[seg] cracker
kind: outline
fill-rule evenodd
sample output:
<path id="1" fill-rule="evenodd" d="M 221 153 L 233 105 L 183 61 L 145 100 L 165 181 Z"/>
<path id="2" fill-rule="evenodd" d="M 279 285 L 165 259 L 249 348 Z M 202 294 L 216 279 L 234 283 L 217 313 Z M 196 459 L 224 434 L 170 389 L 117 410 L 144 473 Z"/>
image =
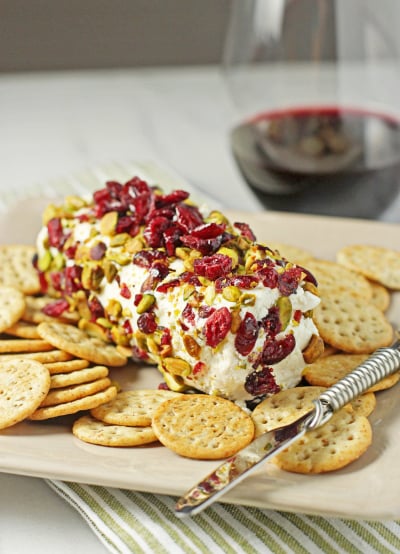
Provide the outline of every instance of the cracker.
<path id="1" fill-rule="evenodd" d="M 338 251 L 337 256 L 338 263 L 357 271 L 369 279 L 377 282 L 390 289 L 400 290 L 400 252 L 391 249 L 369 245 L 349 245 Z"/>
<path id="2" fill-rule="evenodd" d="M 361 415 L 367 417 L 373 412 L 376 406 L 376 395 L 372 392 L 366 392 L 354 400 L 350 402 L 351 405 L 354 411 L 357 415 Z"/>
<path id="3" fill-rule="evenodd" d="M 32 352 L 23 354 L 23 359 L 28 359 L 35 360 L 41 363 L 50 363 L 54 362 L 71 360 L 73 357 L 72 355 L 64 351 L 60 350 L 52 350 L 44 352 Z M 13 359 L 21 358 L 21 354 L 0 354 L 0 361 L 12 360 Z"/>
<path id="4" fill-rule="evenodd" d="M 4 331 L 7 335 L 15 336 L 26 339 L 40 339 L 40 336 L 37 331 L 37 325 L 20 320 L 15 323 L 10 327 Z"/>
<path id="5" fill-rule="evenodd" d="M 337 470 L 356 460 L 365 452 L 372 442 L 372 433 L 371 426 L 367 418 L 363 416 L 359 416 L 352 411 L 341 409 L 333 415 L 327 423 L 320 427 L 307 433 L 299 440 L 273 458 L 274 463 L 281 469 L 292 472 L 306 474 L 324 473 Z"/>
<path id="6" fill-rule="evenodd" d="M 143 389 L 139 390 L 131 390 L 120 392 L 115 399 L 110 402 L 92 410 L 91 414 L 97 419 L 111 424 L 131 426 L 146 426 L 151 425 L 153 415 L 158 406 L 163 402 L 171 398 L 179 397 L 181 393 L 165 390 L 154 390 Z"/>
<path id="7" fill-rule="evenodd" d="M 304 379 L 311 385 L 318 386 L 330 387 L 349 373 L 355 369 L 369 357 L 364 355 L 336 354 L 318 360 L 304 369 L 303 374 Z M 370 388 L 368 392 L 375 392 L 389 388 L 398 382 L 400 378 L 400 373 L 398 372 L 383 379 Z"/>
<path id="8" fill-rule="evenodd" d="M 42 311 L 45 307 L 55 301 L 56 299 L 46 295 L 44 296 L 26 296 L 26 307 L 22 316 L 23 321 L 36 324 L 44 322 L 55 322 L 53 321 L 75 323 L 79 321 L 79 313 L 66 311 L 61 316 L 57 317 L 49 316 Z"/>
<path id="9" fill-rule="evenodd" d="M 47 394 L 50 386 L 50 377 L 48 372 L 42 364 L 31 360 L 25 360 L 20 358 L 15 360 L 0 363 L 0 430 L 11 426 L 23 420 L 32 414 L 36 410 Z"/>
<path id="10" fill-rule="evenodd" d="M 252 417 L 255 424 L 255 434 L 257 437 L 266 432 L 291 423 L 311 411 L 314 407 L 313 400 L 325 391 L 326 387 L 316 386 L 304 386 L 283 390 L 265 399 L 259 404 L 256 407 L 252 413 Z"/>
<path id="11" fill-rule="evenodd" d="M 90 416 L 81 416 L 73 425 L 72 431 L 74 435 L 82 441 L 103 446 L 122 447 L 138 446 L 157 441 L 157 438 L 153 430 L 150 426 L 146 427 L 134 427 L 108 424 L 97 420 Z"/>
<path id="12" fill-rule="evenodd" d="M 68 386 L 63 388 L 50 390 L 40 406 L 42 407 L 61 404 L 66 402 L 70 402 L 90 395 L 96 393 L 105 389 L 111 385 L 110 379 L 106 377 L 94 380 L 90 382 L 81 384 Z"/>
<path id="13" fill-rule="evenodd" d="M 96 364 L 114 366 L 121 366 L 126 364 L 127 358 L 117 351 L 115 346 L 108 344 L 101 340 L 95 337 L 90 337 L 82 330 L 71 325 L 55 322 L 45 322 L 38 325 L 38 332 L 43 338 L 56 347 L 66 351 L 75 356 L 81 358 L 86 359 Z"/>
<path id="14" fill-rule="evenodd" d="M 370 300 L 372 296 L 372 290 L 369 281 L 363 275 L 344 266 L 334 262 L 319 259 L 308 262 L 307 268 L 314 275 L 318 282 L 318 286 L 321 296 L 324 296 L 324 293 L 331 290 L 345 290 L 361 296 L 367 300 Z"/>
<path id="15" fill-rule="evenodd" d="M 0 353 L 17 353 L 40 352 L 50 351 L 54 347 L 47 342 L 41 339 L 6 339 L 4 340 L 0 340 Z"/>
<path id="16" fill-rule="evenodd" d="M 372 289 L 372 294 L 371 303 L 383 312 L 384 312 L 389 308 L 391 296 L 387 288 L 380 284 L 370 281 L 371 291 Z"/>
<path id="17" fill-rule="evenodd" d="M 23 293 L 14 287 L 8 286 L 0 285 L 0 332 L 4 331 L 19 320 L 25 308 L 25 299 Z"/>
<path id="18" fill-rule="evenodd" d="M 96 379 L 107 377 L 109 372 L 108 368 L 104 366 L 96 366 L 78 370 L 63 374 L 62 373 L 58 374 L 51 375 L 50 382 L 50 388 L 52 389 L 65 387 L 66 386 L 79 384 L 95 380 Z"/>
<path id="19" fill-rule="evenodd" d="M 40 286 L 37 273 L 32 264 L 33 257 L 36 251 L 33 246 L 23 245 L 4 245 L 0 247 L 0 285 L 12 286 L 27 294 L 34 294 L 40 292 Z"/>
<path id="20" fill-rule="evenodd" d="M 182 456 L 199 459 L 217 459 L 231 456 L 252 441 L 254 434 L 254 425 L 250 416 L 234 403 L 220 397 L 197 394 L 184 395 L 168 400 L 160 405 L 154 413 L 152 424 L 154 431 L 161 443 Z"/>
<path id="21" fill-rule="evenodd" d="M 67 373 L 78 370 L 87 368 L 91 364 L 87 360 L 79 359 L 71 359 L 73 360 L 62 361 L 50 363 L 46 363 L 44 364 L 47 369 L 51 375 L 62 373 Z"/>
<path id="22" fill-rule="evenodd" d="M 315 259 L 311 252 L 301 247 L 275 241 L 267 241 L 267 246 L 273 250 L 279 251 L 279 254 L 287 260 L 296 264 L 302 265 L 306 265 L 310 260 Z"/>
<path id="23" fill-rule="evenodd" d="M 70 402 L 67 402 L 52 406 L 40 407 L 29 416 L 29 419 L 36 421 L 39 420 L 44 420 L 76 413 L 83 410 L 89 410 L 101 404 L 109 401 L 117 395 L 117 388 L 112 385 L 101 391 Z"/>
<path id="24" fill-rule="evenodd" d="M 313 318 L 323 340 L 334 347 L 349 353 L 371 353 L 377 349 L 391 344 L 393 336 L 393 329 L 383 313 L 374 306 L 358 296 L 346 291 L 332 291 L 324 294 L 319 305 L 315 308 Z"/>

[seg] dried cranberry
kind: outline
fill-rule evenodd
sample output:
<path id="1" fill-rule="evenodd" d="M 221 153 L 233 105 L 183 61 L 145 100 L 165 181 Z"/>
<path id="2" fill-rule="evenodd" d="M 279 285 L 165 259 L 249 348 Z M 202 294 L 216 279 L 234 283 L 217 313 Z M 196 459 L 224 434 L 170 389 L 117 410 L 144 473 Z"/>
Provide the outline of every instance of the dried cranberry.
<path id="1" fill-rule="evenodd" d="M 199 361 L 195 363 L 195 364 L 192 371 L 193 375 L 197 375 L 203 372 L 206 368 L 207 367 L 205 363 L 201 361 Z"/>
<path id="2" fill-rule="evenodd" d="M 264 367 L 248 374 L 246 378 L 244 387 L 246 391 L 250 394 L 254 396 L 259 396 L 276 394 L 280 389 L 276 382 L 272 372 L 272 368 L 268 367 Z"/>
<path id="3" fill-rule="evenodd" d="M 197 237 L 190 235 L 181 235 L 181 242 L 186 246 L 190 248 L 198 250 L 203 256 L 210 255 L 217 251 L 221 245 L 223 241 L 223 235 L 210 239 L 201 239 Z"/>
<path id="4" fill-rule="evenodd" d="M 191 206 L 181 203 L 176 206 L 175 210 L 176 214 L 175 216 L 175 220 L 180 229 L 185 233 L 189 233 L 194 229 L 204 223 L 203 218 L 200 212 L 197 207 Z"/>
<path id="5" fill-rule="evenodd" d="M 162 332 L 161 338 L 160 343 L 161 341 L 161 346 L 170 346 L 172 342 L 172 338 L 170 330 L 168 328 L 164 328 Z"/>
<path id="6" fill-rule="evenodd" d="M 156 290 L 159 292 L 165 293 L 169 291 L 169 290 L 178 286 L 180 286 L 181 283 L 179 279 L 173 279 L 170 281 L 166 282 L 159 285 Z"/>
<path id="7" fill-rule="evenodd" d="M 65 243 L 66 237 L 63 230 L 62 223 L 60 218 L 51 218 L 47 224 L 48 235 L 49 241 L 49 246 L 54 247 L 60 249 L 63 245 Z"/>
<path id="8" fill-rule="evenodd" d="M 183 190 L 175 190 L 170 193 L 165 195 L 157 195 L 156 202 L 157 206 L 168 206 L 176 204 L 185 200 L 189 197 L 189 193 Z"/>
<path id="9" fill-rule="evenodd" d="M 136 360 L 140 360 L 147 361 L 149 358 L 148 352 L 142 349 L 137 346 L 133 346 L 132 349 L 132 358 Z"/>
<path id="10" fill-rule="evenodd" d="M 150 312 L 145 312 L 138 317 L 137 324 L 139 330 L 145 334 L 151 334 L 155 332 L 157 328 L 157 324 L 154 313 Z"/>
<path id="11" fill-rule="evenodd" d="M 159 216 L 161 217 L 156 217 L 150 221 L 144 230 L 143 235 L 148 245 L 154 248 L 158 248 L 164 245 L 163 234 L 170 224 L 169 219 Z"/>
<path id="12" fill-rule="evenodd" d="M 42 293 L 46 293 L 48 290 L 48 282 L 46 278 L 46 276 L 44 272 L 38 272 L 38 276 L 39 280 L 40 290 Z"/>
<path id="13" fill-rule="evenodd" d="M 235 228 L 239 229 L 241 235 L 246 238 L 252 242 L 256 242 L 256 238 L 253 232 L 250 227 L 247 223 L 240 222 L 236 222 L 233 224 Z"/>
<path id="14" fill-rule="evenodd" d="M 231 326 L 232 317 L 230 312 L 228 308 L 223 307 L 218 309 L 212 314 L 208 317 L 205 323 L 204 328 L 204 332 L 206 339 L 206 344 L 214 348 L 225 338 L 229 331 Z"/>
<path id="15" fill-rule="evenodd" d="M 201 286 L 201 283 L 197 276 L 192 272 L 186 271 L 181 274 L 180 277 L 181 282 L 191 284 L 195 286 Z"/>
<path id="16" fill-rule="evenodd" d="M 92 316 L 92 321 L 94 321 L 99 318 L 104 316 L 105 314 L 103 306 L 97 298 L 93 296 L 93 297 L 89 298 L 88 303 L 88 307 Z"/>
<path id="17" fill-rule="evenodd" d="M 193 264 L 194 270 L 197 275 L 203 276 L 207 278 L 212 280 L 216 280 L 217 278 L 225 276 L 232 271 L 232 260 L 229 256 L 222 254 L 215 254 L 211 256 L 206 256 L 202 258 L 195 259 Z"/>
<path id="18" fill-rule="evenodd" d="M 165 382 L 162 382 L 161 384 L 160 382 L 157 388 L 159 390 L 170 390 L 168 386 Z"/>
<path id="19" fill-rule="evenodd" d="M 290 334 L 283 338 L 279 340 L 272 339 L 267 339 L 264 345 L 262 355 L 262 360 L 263 364 L 267 365 L 271 365 L 275 364 L 279 362 L 288 356 L 293 350 L 295 346 L 295 340 L 294 335 Z"/>
<path id="20" fill-rule="evenodd" d="M 105 254 L 106 250 L 106 246 L 103 242 L 99 242 L 93 246 L 90 250 L 90 254 L 89 255 L 92 260 L 99 260 L 103 258 Z"/>
<path id="21" fill-rule="evenodd" d="M 295 292 L 298 287 L 301 277 L 302 272 L 301 268 L 295 266 L 286 270 L 278 276 L 278 288 L 283 296 L 288 296 Z"/>
<path id="22" fill-rule="evenodd" d="M 311 282 L 313 285 L 318 286 L 318 284 L 317 280 L 313 274 L 307 269 L 302 266 L 296 266 L 299 267 L 301 269 L 304 274 L 304 281 L 309 282 Z"/>
<path id="23" fill-rule="evenodd" d="M 154 261 L 159 260 L 163 260 L 167 261 L 167 257 L 165 253 L 159 250 L 154 250 L 148 249 L 150 250 L 142 250 L 136 253 L 133 258 L 133 263 L 141 267 L 150 268 Z"/>
<path id="24" fill-rule="evenodd" d="M 127 335 L 132 335 L 133 333 L 132 325 L 131 324 L 130 320 L 126 319 L 122 325 L 122 327 L 124 331 Z"/>
<path id="25" fill-rule="evenodd" d="M 225 229 L 225 224 L 207 223 L 199 226 L 192 230 L 191 235 L 198 238 L 205 239 L 211 239 L 222 235 Z"/>
<path id="26" fill-rule="evenodd" d="M 75 292 L 82 289 L 81 279 L 82 269 L 80 266 L 75 265 L 65 268 L 64 273 L 65 280 L 64 285 L 64 289 L 66 294 L 70 296 Z"/>
<path id="27" fill-rule="evenodd" d="M 126 283 L 122 283 L 120 286 L 120 295 L 125 298 L 128 299 L 132 298 L 131 297 L 131 291 Z"/>
<path id="28" fill-rule="evenodd" d="M 65 299 L 59 299 L 46 305 L 42 310 L 43 313 L 49 316 L 53 317 L 57 317 L 62 315 L 62 313 L 69 309 L 69 304 L 67 300 Z"/>
<path id="29" fill-rule="evenodd" d="M 182 312 L 182 318 L 186 321 L 190 323 L 192 325 L 194 325 L 195 320 L 195 316 L 193 308 L 188 302 Z"/>
<path id="30" fill-rule="evenodd" d="M 74 259 L 78 246 L 78 244 L 74 244 L 65 249 L 64 252 L 65 256 L 70 259 Z"/>
<path id="31" fill-rule="evenodd" d="M 176 248 L 180 245 L 181 242 L 180 239 L 182 232 L 179 227 L 175 225 L 172 225 L 163 232 L 163 236 L 165 248 L 168 256 L 174 256 Z"/>
<path id="32" fill-rule="evenodd" d="M 64 280 L 64 276 L 63 272 L 59 271 L 54 271 L 49 274 L 50 283 L 51 285 L 56 291 L 61 292 L 63 287 Z"/>
<path id="33" fill-rule="evenodd" d="M 211 314 L 215 312 L 216 308 L 206 305 L 201 305 L 198 309 L 198 314 L 200 318 L 208 318 Z"/>
<path id="34" fill-rule="evenodd" d="M 235 348 L 241 355 L 246 356 L 252 351 L 256 342 L 258 336 L 259 326 L 255 317 L 250 312 L 246 312 L 244 317 L 240 324 L 239 328 L 235 337 Z"/>
<path id="35" fill-rule="evenodd" d="M 122 233 L 126 233 L 132 236 L 136 236 L 139 231 L 139 225 L 135 216 L 129 215 L 131 216 L 125 215 L 126 216 L 121 216 L 118 220 L 116 227 L 116 234 Z"/>
<path id="36" fill-rule="evenodd" d="M 259 280 L 256 275 L 234 275 L 228 277 L 218 278 L 215 283 L 216 291 L 221 292 L 225 287 L 230 286 L 236 286 L 242 289 L 252 289 L 258 284 Z"/>
<path id="37" fill-rule="evenodd" d="M 143 297 L 143 294 L 136 294 L 134 298 L 134 305 L 137 306 L 138 306 Z"/>
<path id="38" fill-rule="evenodd" d="M 273 337 L 281 331 L 282 326 L 279 315 L 279 308 L 276 306 L 272 306 L 269 310 L 267 315 L 262 319 L 261 323 L 264 328 L 268 337 Z"/>
<path id="39" fill-rule="evenodd" d="M 297 322 L 300 322 L 302 315 L 302 311 L 300 310 L 295 310 L 293 315 L 293 319 Z"/>

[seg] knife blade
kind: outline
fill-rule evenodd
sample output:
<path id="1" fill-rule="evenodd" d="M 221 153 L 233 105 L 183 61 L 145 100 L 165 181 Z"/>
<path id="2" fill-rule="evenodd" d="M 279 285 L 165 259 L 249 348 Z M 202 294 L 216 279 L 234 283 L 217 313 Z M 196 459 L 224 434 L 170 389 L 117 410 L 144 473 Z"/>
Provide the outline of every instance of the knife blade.
<path id="1" fill-rule="evenodd" d="M 265 433 L 254 440 L 246 447 L 226 460 L 213 471 L 182 496 L 178 501 L 175 508 L 175 512 L 178 517 L 182 517 L 198 514 L 246 478 L 268 460 L 298 440 L 308 431 L 316 428 L 327 422 L 334 413 L 346 404 L 359 396 L 375 384 L 400 369 L 400 339 L 390 347 L 379 349 L 352 372 L 322 393 L 314 402 L 314 409 L 295 421 L 287 425 Z"/>

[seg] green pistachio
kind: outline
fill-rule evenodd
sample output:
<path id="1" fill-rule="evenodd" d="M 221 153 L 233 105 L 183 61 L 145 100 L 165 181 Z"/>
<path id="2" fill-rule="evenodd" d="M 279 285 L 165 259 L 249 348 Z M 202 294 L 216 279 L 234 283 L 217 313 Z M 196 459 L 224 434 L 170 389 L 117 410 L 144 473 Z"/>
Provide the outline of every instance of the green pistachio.
<path id="1" fill-rule="evenodd" d="M 155 297 L 151 294 L 144 294 L 136 308 L 137 313 L 140 314 L 144 313 L 152 307 L 155 301 Z"/>
<path id="2" fill-rule="evenodd" d="M 227 300 L 231 302 L 236 302 L 240 299 L 241 293 L 240 289 L 236 286 L 231 285 L 226 287 L 225 287 L 222 292 L 222 296 Z"/>
<path id="3" fill-rule="evenodd" d="M 38 269 L 41 271 L 46 271 L 50 266 L 52 259 L 52 258 L 51 254 L 49 250 L 46 250 L 43 254 L 38 260 Z"/>

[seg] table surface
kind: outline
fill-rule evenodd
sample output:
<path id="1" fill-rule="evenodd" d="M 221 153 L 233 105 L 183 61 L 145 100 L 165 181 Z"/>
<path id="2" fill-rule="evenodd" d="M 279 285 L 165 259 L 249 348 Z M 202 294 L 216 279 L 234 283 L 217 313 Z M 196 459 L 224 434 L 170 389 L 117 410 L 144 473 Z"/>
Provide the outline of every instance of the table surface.
<path id="1" fill-rule="evenodd" d="M 156 69 L 10 74 L 0 75 L 0 193 L 78 172 L 88 167 L 129 160 L 157 161 L 181 175 L 217 206 L 252 211 L 262 209 L 262 203 L 241 179 L 230 153 L 228 133 L 238 116 L 217 68 Z M 106 550 L 79 515 L 39 479 L 4 474 L 0 474 L 0 553 L 21 553 L 29 550 L 30 554 L 71 553 L 71 540 L 75 554 L 100 554 Z M 400 221 L 400 201 L 381 217 L 387 221 Z"/>

